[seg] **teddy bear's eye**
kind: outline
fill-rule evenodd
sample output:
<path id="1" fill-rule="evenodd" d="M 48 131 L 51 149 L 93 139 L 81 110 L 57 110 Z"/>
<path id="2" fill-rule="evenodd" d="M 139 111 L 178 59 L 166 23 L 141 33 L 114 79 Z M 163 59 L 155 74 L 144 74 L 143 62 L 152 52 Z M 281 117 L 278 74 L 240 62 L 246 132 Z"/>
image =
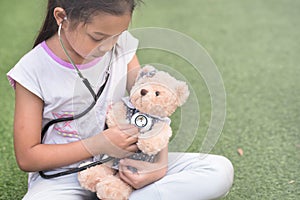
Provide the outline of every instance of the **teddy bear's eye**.
<path id="1" fill-rule="evenodd" d="M 158 92 L 157 90 L 155 93 L 156 96 L 159 96 L 160 94 L 159 90 Z"/>

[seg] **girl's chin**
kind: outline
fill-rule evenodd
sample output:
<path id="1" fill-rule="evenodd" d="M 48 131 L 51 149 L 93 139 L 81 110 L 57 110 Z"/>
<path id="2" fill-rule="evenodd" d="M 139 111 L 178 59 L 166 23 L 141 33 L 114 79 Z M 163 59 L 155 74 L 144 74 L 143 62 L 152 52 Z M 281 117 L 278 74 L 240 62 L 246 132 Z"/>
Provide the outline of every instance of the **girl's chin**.
<path id="1" fill-rule="evenodd" d="M 92 60 L 103 57 L 106 53 L 107 52 L 102 52 L 104 53 L 99 53 L 95 55 L 89 55 L 85 57 L 85 59 L 90 60 Z"/>

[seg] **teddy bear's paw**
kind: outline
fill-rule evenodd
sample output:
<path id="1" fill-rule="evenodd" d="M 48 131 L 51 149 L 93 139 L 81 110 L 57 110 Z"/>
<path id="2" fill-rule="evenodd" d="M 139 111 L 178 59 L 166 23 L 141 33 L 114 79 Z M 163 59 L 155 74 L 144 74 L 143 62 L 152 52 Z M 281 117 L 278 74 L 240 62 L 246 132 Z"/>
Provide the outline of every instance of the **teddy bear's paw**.
<path id="1" fill-rule="evenodd" d="M 127 184 L 117 177 L 112 175 L 106 177 L 102 180 L 96 185 L 97 197 L 101 199 L 114 200 L 127 200 L 132 192 L 133 191 L 132 187 Z"/>
<path id="2" fill-rule="evenodd" d="M 104 178 L 109 175 L 113 175 L 114 174 L 114 170 L 104 165 L 96 165 L 98 166 L 91 167 L 78 173 L 78 179 L 81 186 L 82 187 L 93 192 L 97 191 L 96 190 L 96 184 Z M 86 163 L 84 163 L 82 166 L 86 165 Z"/>
<path id="3" fill-rule="evenodd" d="M 139 139 L 137 143 L 138 148 L 144 153 L 150 155 L 154 155 L 156 154 L 168 145 L 169 139 L 172 135 L 172 130 L 170 126 L 168 124 L 159 122 L 159 123 L 154 124 L 153 128 L 149 131 L 140 136 L 139 135 Z"/>
<path id="4" fill-rule="evenodd" d="M 168 142 L 165 142 L 161 143 L 163 142 L 156 143 L 154 146 L 151 142 L 144 140 L 140 140 L 137 144 L 138 148 L 144 153 L 148 155 L 155 155 L 159 152 L 165 147 L 167 146 Z"/>

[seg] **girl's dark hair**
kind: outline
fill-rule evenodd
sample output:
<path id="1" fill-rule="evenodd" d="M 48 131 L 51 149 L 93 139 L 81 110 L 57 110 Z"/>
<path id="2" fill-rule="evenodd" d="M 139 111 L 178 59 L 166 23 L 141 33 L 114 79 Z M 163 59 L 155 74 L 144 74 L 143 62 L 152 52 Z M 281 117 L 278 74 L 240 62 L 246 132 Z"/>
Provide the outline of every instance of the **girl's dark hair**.
<path id="1" fill-rule="evenodd" d="M 68 19 L 71 19 L 75 27 L 77 23 L 82 22 L 87 23 L 90 18 L 95 14 L 99 12 L 102 12 L 114 15 L 122 15 L 128 13 L 132 14 L 133 11 L 136 5 L 140 0 L 48 0 L 47 13 L 45 20 L 34 43 L 34 47 L 45 40 L 49 39 L 51 37 L 57 32 L 58 28 L 55 19 L 53 15 L 54 10 L 56 7 L 60 7 L 64 9 L 67 15 Z"/>

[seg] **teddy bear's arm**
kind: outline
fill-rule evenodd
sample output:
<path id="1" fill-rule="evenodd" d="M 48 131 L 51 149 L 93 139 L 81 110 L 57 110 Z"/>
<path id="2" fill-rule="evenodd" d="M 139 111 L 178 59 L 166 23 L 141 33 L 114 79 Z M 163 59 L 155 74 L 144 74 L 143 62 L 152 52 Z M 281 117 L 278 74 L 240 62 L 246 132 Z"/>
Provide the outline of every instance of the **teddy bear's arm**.
<path id="1" fill-rule="evenodd" d="M 172 135 L 172 130 L 169 124 L 165 122 L 161 121 L 156 123 L 155 123 L 152 128 L 152 129 L 140 135 L 138 141 L 137 145 L 140 150 L 144 153 L 148 154 L 149 155 L 154 155 L 166 147 L 169 141 L 169 139 Z"/>
<path id="2" fill-rule="evenodd" d="M 126 120 L 126 115 L 127 111 L 126 107 L 122 101 L 115 103 L 108 109 L 108 110 L 106 118 L 106 122 L 108 126 L 108 127 L 112 127 L 117 125 L 120 124 L 129 124 L 129 120 L 127 118 Z"/>

